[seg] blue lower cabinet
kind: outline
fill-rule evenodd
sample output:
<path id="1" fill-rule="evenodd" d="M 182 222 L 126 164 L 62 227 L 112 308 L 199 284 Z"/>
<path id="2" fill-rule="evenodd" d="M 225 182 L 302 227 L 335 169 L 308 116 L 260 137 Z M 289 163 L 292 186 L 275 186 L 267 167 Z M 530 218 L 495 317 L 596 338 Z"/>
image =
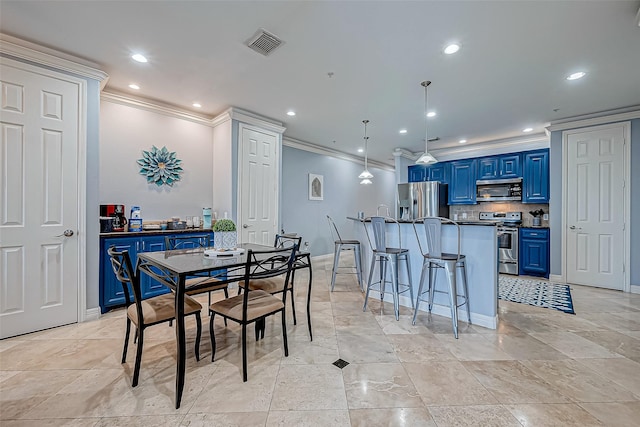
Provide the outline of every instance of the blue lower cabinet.
<path id="1" fill-rule="evenodd" d="M 549 249 L 550 245 L 549 238 L 549 229 L 535 228 L 521 228 L 519 236 L 519 275 L 539 276 L 549 278 Z"/>
<path id="2" fill-rule="evenodd" d="M 121 284 L 115 277 L 107 251 L 109 247 L 114 246 L 119 250 L 128 250 L 132 263 L 135 269 L 138 253 L 144 252 L 161 251 L 165 250 L 165 236 L 172 236 L 172 234 L 158 235 L 131 237 L 124 236 L 120 237 L 101 237 L 100 264 L 99 301 L 102 314 L 114 307 L 125 305 L 124 293 Z M 149 276 L 141 273 L 140 281 L 142 298 L 144 299 L 170 292 L 170 289 Z M 198 246 L 198 238 L 194 236 L 194 247 Z M 192 234 L 202 235 L 207 232 L 200 231 Z M 213 240 L 213 233 L 209 231 L 212 242 Z M 188 237 L 189 233 L 179 235 Z M 131 292 L 129 297 L 134 298 Z"/>

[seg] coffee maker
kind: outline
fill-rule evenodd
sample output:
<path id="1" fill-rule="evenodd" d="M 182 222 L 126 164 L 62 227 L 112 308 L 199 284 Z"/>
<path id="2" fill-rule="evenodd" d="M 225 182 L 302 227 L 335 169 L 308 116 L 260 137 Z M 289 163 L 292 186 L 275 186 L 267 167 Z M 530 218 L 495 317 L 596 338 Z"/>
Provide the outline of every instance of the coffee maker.
<path id="1" fill-rule="evenodd" d="M 127 220 L 125 214 L 125 205 L 121 204 L 108 204 L 104 205 L 100 205 L 100 217 L 113 217 L 112 231 L 116 232 L 120 232 L 124 231 L 124 228 L 127 223 Z"/>

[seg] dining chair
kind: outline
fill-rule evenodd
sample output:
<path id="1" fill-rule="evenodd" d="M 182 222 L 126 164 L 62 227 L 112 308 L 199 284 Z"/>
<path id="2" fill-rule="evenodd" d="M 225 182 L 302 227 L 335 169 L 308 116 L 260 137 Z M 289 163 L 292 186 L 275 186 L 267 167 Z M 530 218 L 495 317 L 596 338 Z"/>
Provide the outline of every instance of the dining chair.
<path id="1" fill-rule="evenodd" d="M 190 296 L 208 293 L 208 305 L 211 305 L 211 293 L 220 290 L 224 292 L 225 298 L 229 298 L 228 289 L 229 282 L 221 282 L 217 277 L 211 277 L 211 272 L 209 272 L 203 276 L 192 277 L 186 280 L 185 284 L 187 289 L 185 293 Z M 201 235 L 179 236 L 165 236 L 165 247 L 167 250 L 188 249 L 200 247 L 205 248 L 211 247 L 211 238 L 209 234 L 203 234 Z M 200 287 L 195 290 L 188 290 L 189 286 L 196 283 L 202 285 L 206 284 L 206 287 Z M 225 325 L 227 324 L 225 320 Z"/>
<path id="2" fill-rule="evenodd" d="M 133 267 L 128 251 L 118 251 L 114 245 L 108 249 L 113 272 L 122 285 L 125 298 L 127 321 L 122 360 L 125 364 L 130 333 L 131 323 L 136 326 L 137 350 L 132 384 L 135 388 L 138 383 L 143 346 L 144 331 L 147 327 L 173 320 L 175 316 L 175 297 L 173 293 L 165 294 L 143 300 L 141 296 L 140 279 Z M 195 352 L 196 360 L 199 360 L 199 349 L 201 333 L 201 321 L 200 312 L 203 306 L 192 298 L 185 295 L 184 306 L 184 316 L 194 315 L 196 319 L 197 329 L 195 344 Z M 133 302 L 130 297 L 130 287 L 133 294 Z"/>
<path id="3" fill-rule="evenodd" d="M 249 289 L 254 290 L 262 290 L 273 295 L 283 292 L 289 291 L 291 295 L 291 301 L 293 320 L 294 325 L 297 325 L 294 294 L 295 269 L 296 265 L 294 259 L 294 263 L 287 289 L 282 289 L 280 279 L 275 277 L 268 278 L 252 279 L 249 283 Z M 276 234 L 273 248 L 280 249 L 286 248 L 290 249 L 294 247 L 301 248 L 302 237 L 295 234 Z M 246 286 L 241 280 L 238 284 L 238 292 Z M 262 338 L 264 337 L 264 329 L 260 330 Z M 256 340 L 260 339 L 257 333 Z"/>
<path id="4" fill-rule="evenodd" d="M 458 339 L 458 321 L 457 308 L 466 304 L 467 318 L 470 325 L 471 319 L 468 298 L 469 294 L 467 282 L 466 257 L 461 251 L 460 227 L 458 223 L 447 218 L 437 217 L 424 217 L 413 220 L 413 226 L 420 250 L 423 256 L 423 264 L 420 279 L 419 289 L 417 293 L 412 324 L 415 325 L 419 306 L 423 293 L 427 294 L 428 309 L 430 314 L 433 305 L 435 292 L 448 294 L 448 303 L 450 307 L 454 337 Z M 443 252 L 442 235 L 442 224 L 448 224 L 452 225 L 457 238 L 457 246 L 455 254 Z M 442 268 L 446 273 L 448 287 L 443 291 L 436 290 L 436 283 L 437 273 Z M 462 284 L 461 294 L 457 285 L 457 274 L 459 270 L 461 274 Z M 428 276 L 428 290 L 423 291 L 424 283 Z M 416 225 L 423 224 L 423 231 L 419 232 Z M 421 242 L 421 233 L 426 243 L 425 247 Z M 457 300 L 462 300 L 461 304 Z"/>
<path id="5" fill-rule="evenodd" d="M 242 349 L 243 381 L 247 382 L 247 351 L 246 336 L 247 325 L 254 323 L 256 328 L 256 335 L 259 328 L 263 330 L 266 317 L 281 313 L 284 353 L 286 358 L 288 354 L 286 323 L 286 297 L 297 248 L 296 244 L 292 247 L 271 249 L 262 251 L 248 250 L 243 275 L 241 281 L 245 290 L 242 294 L 214 303 L 209 307 L 210 319 L 210 333 L 212 348 L 212 363 L 215 359 L 216 345 L 214 330 L 214 318 L 218 315 L 240 324 L 242 329 Z M 261 289 L 252 290 L 249 284 L 253 280 L 271 280 L 279 283 L 281 298 Z"/>

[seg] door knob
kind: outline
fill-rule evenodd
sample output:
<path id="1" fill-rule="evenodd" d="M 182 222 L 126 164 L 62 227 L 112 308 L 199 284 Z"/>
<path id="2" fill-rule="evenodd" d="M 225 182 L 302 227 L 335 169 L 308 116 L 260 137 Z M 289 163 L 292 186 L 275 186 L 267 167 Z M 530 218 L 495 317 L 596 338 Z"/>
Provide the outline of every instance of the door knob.
<path id="1" fill-rule="evenodd" d="M 573 226 L 568 227 L 572 230 L 582 230 L 582 228 L 574 226 Z"/>
<path id="2" fill-rule="evenodd" d="M 251 226 L 247 224 L 243 224 L 243 228 L 245 228 L 245 229 Z"/>
<path id="3" fill-rule="evenodd" d="M 54 236 L 55 237 L 70 237 L 74 235 L 74 231 L 69 229 L 66 229 L 62 234 Z"/>

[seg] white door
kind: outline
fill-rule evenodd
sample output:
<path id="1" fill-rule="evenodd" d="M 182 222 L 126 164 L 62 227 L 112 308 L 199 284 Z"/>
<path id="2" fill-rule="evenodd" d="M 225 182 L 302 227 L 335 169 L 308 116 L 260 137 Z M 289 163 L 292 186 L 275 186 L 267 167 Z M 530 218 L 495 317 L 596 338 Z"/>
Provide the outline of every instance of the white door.
<path id="1" fill-rule="evenodd" d="M 567 282 L 622 290 L 624 286 L 625 234 L 624 230 L 626 194 L 624 190 L 625 170 L 624 146 L 625 142 L 624 126 L 620 125 L 603 127 L 568 134 L 566 138 L 567 167 L 566 254 Z"/>
<path id="2" fill-rule="evenodd" d="M 269 245 L 273 245 L 277 227 L 279 192 L 279 139 L 277 135 L 240 124 L 240 147 L 239 160 L 240 186 L 238 218 L 240 241 L 246 243 L 255 243 Z"/>
<path id="3" fill-rule="evenodd" d="M 76 84 L 2 63 L 0 67 L 1 93 L 0 119 L 1 133 L 0 179 L 0 338 L 7 337 L 78 321 L 78 308 L 78 190 L 79 88 Z"/>

